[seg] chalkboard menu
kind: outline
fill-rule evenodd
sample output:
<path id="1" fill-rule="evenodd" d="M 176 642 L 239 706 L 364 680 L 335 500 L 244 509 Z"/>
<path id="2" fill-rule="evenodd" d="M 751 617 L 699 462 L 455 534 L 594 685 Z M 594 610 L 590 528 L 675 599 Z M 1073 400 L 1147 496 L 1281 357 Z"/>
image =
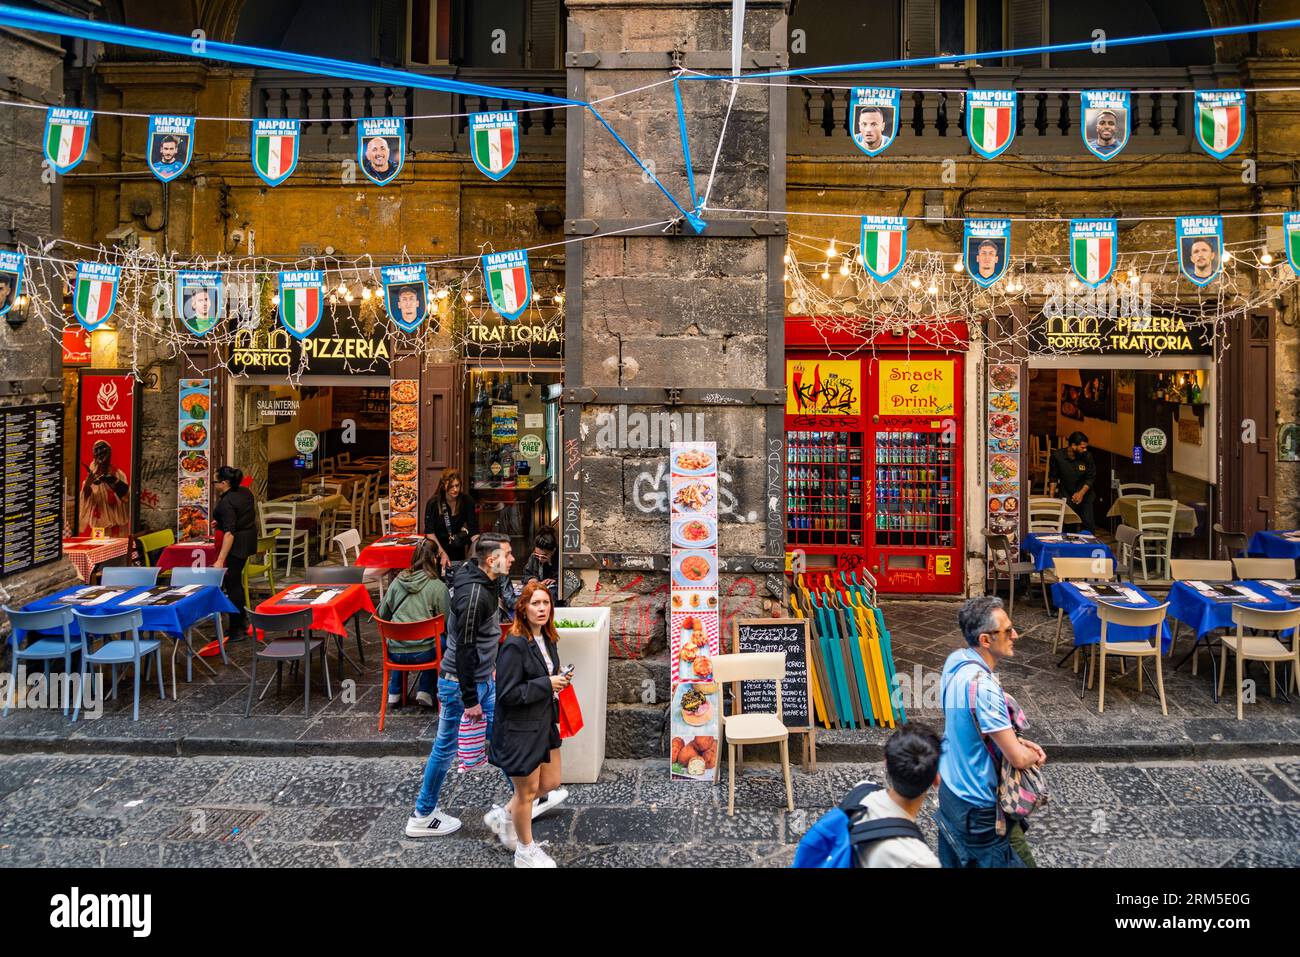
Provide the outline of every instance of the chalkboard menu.
<path id="1" fill-rule="evenodd" d="M 0 526 L 0 574 L 9 575 L 58 560 L 62 552 L 62 535 L 63 407 L 58 404 L 41 405 L 0 409 L 0 471 L 4 475 L 3 522 Z"/>
<path id="2" fill-rule="evenodd" d="M 809 653 L 807 621 L 802 619 L 754 619 L 737 621 L 734 626 L 733 651 L 741 653 L 786 653 L 786 675 L 781 685 L 783 723 L 790 729 L 808 730 L 811 726 L 811 701 L 809 677 Z M 774 713 L 776 708 L 775 681 L 741 681 L 741 711 Z"/>

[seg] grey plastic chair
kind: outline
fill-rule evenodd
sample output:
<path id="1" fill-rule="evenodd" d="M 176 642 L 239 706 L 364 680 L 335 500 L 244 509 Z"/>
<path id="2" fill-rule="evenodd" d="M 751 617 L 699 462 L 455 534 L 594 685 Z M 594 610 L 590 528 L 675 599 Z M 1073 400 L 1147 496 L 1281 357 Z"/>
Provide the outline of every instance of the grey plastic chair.
<path id="1" fill-rule="evenodd" d="M 158 567 L 111 566 L 104 566 L 101 571 L 101 584 L 105 586 L 152 587 L 156 586 L 159 573 Z"/>
<path id="2" fill-rule="evenodd" d="M 146 655 L 155 655 L 156 659 L 160 698 L 165 698 L 162 669 L 161 642 L 155 639 L 141 639 L 142 613 L 139 609 L 107 615 L 88 615 L 74 609 L 73 616 L 88 647 L 91 640 L 97 638 L 107 638 L 100 647 L 83 655 L 83 674 L 88 676 L 95 665 L 111 665 L 113 698 L 117 695 L 117 666 L 131 664 L 134 672 L 134 693 L 133 720 L 138 720 L 142 669 Z M 127 640 L 109 637 L 129 633 L 131 637 Z"/>
<path id="3" fill-rule="evenodd" d="M 333 567 L 329 566 L 315 566 L 305 570 L 305 583 L 318 585 L 365 584 L 366 568 L 358 566 Z M 360 630 L 359 614 L 352 617 L 360 665 L 364 665 L 364 654 Z M 339 654 L 339 668 L 341 674 L 343 657 L 342 648 L 342 636 L 335 636 Z"/>
<path id="4" fill-rule="evenodd" d="M 62 657 L 64 664 L 64 676 L 72 676 L 71 656 L 74 652 L 85 653 L 84 637 L 72 637 L 70 627 L 73 621 L 71 605 L 35 611 L 21 611 L 2 606 L 12 626 L 8 642 L 12 648 L 12 667 L 10 689 L 6 696 L 2 714 L 7 715 L 18 685 L 18 668 L 21 661 L 40 661 L 43 665 L 47 689 L 49 685 L 49 663 Z M 79 693 L 73 716 L 75 721 L 83 698 Z M 62 636 L 50 636 L 41 632 L 59 631 Z M 68 715 L 68 702 L 65 696 L 63 710 L 64 715 Z M 22 642 L 30 639 L 29 643 L 23 648 Z"/>
<path id="5" fill-rule="evenodd" d="M 310 717 L 311 655 L 320 650 L 322 674 L 327 697 L 332 698 L 327 657 L 324 642 L 311 636 L 312 609 L 305 608 L 285 614 L 267 614 L 249 610 L 248 614 L 254 629 L 265 632 L 268 640 L 263 646 L 254 641 L 254 650 L 250 670 L 250 682 L 245 717 L 251 715 L 256 679 L 256 667 L 259 659 L 276 662 L 276 673 L 273 679 L 280 694 L 282 684 L 283 665 L 286 661 L 302 664 L 304 680 L 304 716 Z M 264 697 L 271 684 L 269 679 L 258 700 Z M 273 634 L 282 634 L 288 637 L 272 638 Z"/>
<path id="6" fill-rule="evenodd" d="M 171 586 L 176 587 L 192 584 L 197 584 L 220 587 L 223 583 L 227 568 L 203 567 L 198 568 L 188 567 L 178 567 L 172 570 Z"/>

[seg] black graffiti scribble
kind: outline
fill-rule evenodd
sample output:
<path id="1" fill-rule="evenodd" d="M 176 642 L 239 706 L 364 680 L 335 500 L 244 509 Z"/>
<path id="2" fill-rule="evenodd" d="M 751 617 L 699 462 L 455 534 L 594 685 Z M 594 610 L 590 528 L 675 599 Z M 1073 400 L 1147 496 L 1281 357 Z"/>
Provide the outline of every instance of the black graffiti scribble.
<path id="1" fill-rule="evenodd" d="M 802 410 L 811 406 L 813 413 L 834 413 L 847 414 L 854 404 L 854 392 L 852 383 L 833 374 L 824 381 L 807 384 L 797 383 L 795 387 L 798 407 Z"/>

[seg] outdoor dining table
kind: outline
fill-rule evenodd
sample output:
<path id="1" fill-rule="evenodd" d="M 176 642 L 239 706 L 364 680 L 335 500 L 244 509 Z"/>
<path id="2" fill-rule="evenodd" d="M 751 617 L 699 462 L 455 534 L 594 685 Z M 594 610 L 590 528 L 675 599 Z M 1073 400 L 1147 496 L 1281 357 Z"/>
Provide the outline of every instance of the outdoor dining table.
<path id="1" fill-rule="evenodd" d="M 1134 528 L 1138 528 L 1138 503 L 1142 501 L 1154 501 L 1151 497 L 1139 495 L 1124 495 L 1116 498 L 1106 514 L 1107 518 L 1120 517 L 1122 523 Z M 1195 533 L 1198 526 L 1198 519 L 1195 510 L 1179 501 L 1176 510 L 1174 524 L 1174 533 L 1191 535 Z"/>
<path id="2" fill-rule="evenodd" d="M 1032 558 L 1036 572 L 1051 569 L 1053 559 L 1059 557 L 1109 558 L 1114 562 L 1114 555 L 1110 548 L 1093 535 L 1085 533 L 1038 533 L 1027 534 L 1021 544 L 1022 549 Z"/>
<path id="3" fill-rule="evenodd" d="M 209 618 L 214 620 L 218 643 L 224 644 L 221 614 L 232 614 L 237 611 L 219 586 L 192 584 L 178 587 L 73 586 L 25 605 L 24 611 L 46 610 L 68 605 L 83 614 L 112 614 L 134 610 L 141 611 L 141 632 L 159 632 L 172 635 L 176 640 L 172 656 L 173 678 L 173 697 L 176 698 L 175 658 L 183 639 L 192 652 L 187 659 L 187 681 L 192 680 L 192 663 L 195 658 L 213 675 L 216 671 L 194 651 L 190 631 L 197 625 Z M 75 621 L 70 626 L 71 633 L 80 634 Z"/>
<path id="4" fill-rule="evenodd" d="M 255 610 L 263 614 L 283 614 L 309 607 L 312 611 L 312 628 L 335 636 L 339 660 L 340 677 L 342 673 L 342 661 L 347 660 L 360 673 L 362 667 L 343 651 L 342 638 L 347 636 L 347 622 L 353 621 L 358 646 L 361 641 L 359 614 L 364 611 L 376 614 L 373 602 L 365 584 L 346 585 L 297 585 L 286 588 L 260 603 Z M 257 640 L 265 640 L 260 634 Z"/>
<path id="5" fill-rule="evenodd" d="M 183 567 L 194 567 L 201 568 L 213 566 L 219 553 L 220 542 L 203 540 L 168 545 L 159 554 L 155 565 L 160 571 Z"/>
<path id="6" fill-rule="evenodd" d="M 98 565 L 127 554 L 131 541 L 127 538 L 113 538 L 93 539 L 88 536 L 77 536 L 62 539 L 63 555 L 71 561 L 80 579 L 84 582 L 89 582 Z"/>
<path id="7" fill-rule="evenodd" d="M 368 568 L 404 569 L 409 567 L 417 546 L 425 538 L 419 535 L 401 534 L 389 534 L 379 538 L 361 550 L 355 561 L 356 565 Z"/>
<path id="8" fill-rule="evenodd" d="M 1195 654 L 1202 640 L 1210 647 L 1209 637 L 1218 630 L 1233 628 L 1232 609 L 1237 603 L 1268 610 L 1284 610 L 1300 606 L 1300 581 L 1249 580 L 1235 581 L 1216 581 L 1186 580 L 1173 582 L 1169 595 L 1169 617 L 1175 621 L 1175 638 L 1180 624 L 1188 625 L 1196 638 L 1192 648 L 1174 667 L 1175 671 Z M 1211 653 L 1210 661 L 1214 678 L 1214 701 L 1218 700 L 1217 662 Z"/>
<path id="9" fill-rule="evenodd" d="M 1293 560 L 1300 559 L 1300 530 L 1288 531 L 1261 531 L 1254 533 L 1248 545 L 1247 554 L 1253 557 L 1288 558 Z"/>
<path id="10" fill-rule="evenodd" d="M 351 508 L 350 502 L 342 494 L 335 493 L 327 495 L 292 494 L 269 500 L 273 503 L 296 504 L 298 519 L 307 518 L 319 521 L 322 513 L 339 509 L 346 510 Z"/>
<path id="11" fill-rule="evenodd" d="M 1052 599 L 1069 617 L 1074 635 L 1073 646 L 1058 663 L 1058 668 L 1082 647 L 1099 644 L 1102 624 L 1097 611 L 1098 602 L 1103 601 L 1132 608 L 1154 607 L 1161 604 L 1135 585 L 1115 582 L 1101 583 L 1057 582 L 1052 585 Z M 1129 641 L 1149 642 L 1151 638 L 1151 627 L 1120 626 L 1112 624 L 1107 631 L 1107 645 Z M 1167 653 L 1172 644 L 1172 637 L 1167 621 L 1161 623 L 1161 654 Z M 1086 683 L 1087 668 L 1081 679 Z"/>

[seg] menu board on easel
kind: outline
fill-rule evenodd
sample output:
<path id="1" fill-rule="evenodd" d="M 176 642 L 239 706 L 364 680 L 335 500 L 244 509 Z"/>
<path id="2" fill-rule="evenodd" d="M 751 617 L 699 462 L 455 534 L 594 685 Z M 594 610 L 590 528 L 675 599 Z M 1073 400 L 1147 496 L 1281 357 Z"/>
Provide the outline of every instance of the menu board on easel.
<path id="1" fill-rule="evenodd" d="M 672 696 L 671 703 L 671 777 L 677 780 L 712 781 L 716 778 L 720 735 L 721 693 L 713 675 L 712 660 L 720 652 L 718 581 L 717 451 L 715 443 L 695 442 L 670 444 L 670 513 L 671 529 L 669 634 Z"/>

